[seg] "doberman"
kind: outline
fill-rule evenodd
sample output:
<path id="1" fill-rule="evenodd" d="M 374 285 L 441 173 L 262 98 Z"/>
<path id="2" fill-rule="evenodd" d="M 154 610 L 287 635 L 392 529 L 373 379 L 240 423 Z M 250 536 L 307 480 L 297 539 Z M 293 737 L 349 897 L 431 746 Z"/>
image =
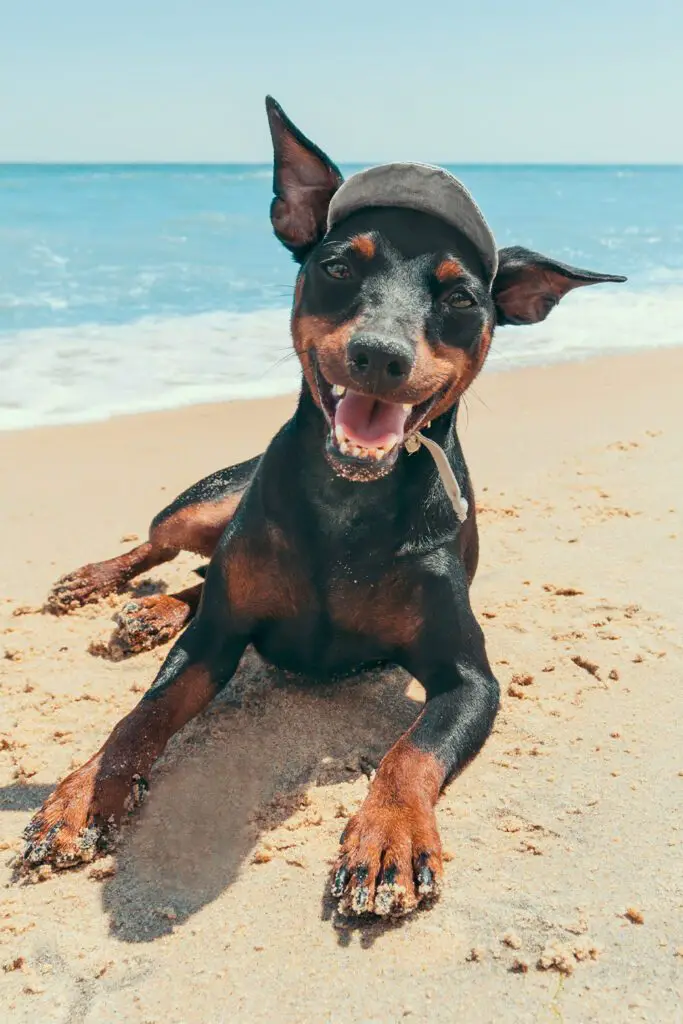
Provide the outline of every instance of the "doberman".
<path id="1" fill-rule="evenodd" d="M 168 655 L 151 687 L 90 760 L 62 781 L 26 828 L 24 859 L 27 868 L 47 862 L 62 868 L 90 858 L 106 846 L 107 833 L 146 786 L 145 780 L 172 735 L 208 705 L 232 677 L 248 644 L 275 666 L 316 679 L 338 680 L 372 666 L 397 663 L 423 684 L 427 702 L 414 723 L 383 758 L 364 803 L 345 828 L 330 886 L 345 913 L 399 915 L 434 897 L 442 879 L 442 857 L 434 810 L 441 788 L 477 754 L 491 731 L 500 694 L 468 596 L 479 555 L 473 491 L 455 426 L 460 399 L 483 366 L 496 325 L 541 322 L 568 291 L 581 286 L 626 279 L 579 270 L 519 247 L 498 249 L 482 215 L 460 182 L 442 169 L 416 164 L 391 164 L 363 171 L 344 181 L 337 167 L 294 126 L 274 99 L 265 102 L 274 149 L 272 220 L 275 235 L 299 263 L 291 320 L 292 339 L 303 371 L 298 407 L 261 456 L 195 483 L 153 521 L 148 541 L 124 556 L 79 570 L 56 585 L 52 607 L 65 608 L 122 588 L 134 576 L 188 549 L 210 558 L 204 582 L 181 594 L 148 599 L 132 611 L 140 635 L 167 639 L 197 612 Z M 411 455 L 405 444 L 419 432 L 442 448 L 470 508 L 464 523 L 458 521 L 430 454 L 422 445 Z"/>

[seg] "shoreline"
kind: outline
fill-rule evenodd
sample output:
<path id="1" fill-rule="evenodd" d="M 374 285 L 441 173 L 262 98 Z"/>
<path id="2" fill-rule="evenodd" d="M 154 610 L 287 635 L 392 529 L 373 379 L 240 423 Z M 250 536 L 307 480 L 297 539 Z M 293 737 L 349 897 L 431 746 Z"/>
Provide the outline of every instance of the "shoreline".
<path id="1" fill-rule="evenodd" d="M 286 388 L 282 390 L 265 390 L 261 393 L 239 394 L 222 399 L 195 400 L 173 405 L 150 405 L 149 407 L 115 412 L 109 415 L 72 419 L 56 422 L 29 424 L 25 426 L 0 427 L 0 438 L 29 432 L 68 428 L 86 427 L 123 420 L 158 415 L 171 415 L 188 410 L 213 409 L 234 405 L 266 404 L 272 402 L 294 404 L 298 397 L 298 389 Z M 551 370 L 556 368 L 590 364 L 629 358 L 635 359 L 683 348 L 683 338 L 678 341 L 651 347 L 612 349 L 606 352 L 587 351 L 584 355 L 568 355 L 564 358 L 560 355 L 553 359 L 544 362 L 506 363 L 503 353 L 497 359 L 490 356 L 475 383 L 475 388 L 491 376 L 516 374 L 537 371 Z"/>
<path id="2" fill-rule="evenodd" d="M 300 375 L 289 332 L 289 309 L 282 307 L 239 313 L 218 312 L 176 317 L 153 317 L 120 325 L 83 325 L 72 330 L 62 327 L 21 332 L 15 341 L 1 337 L 2 371 L 0 378 L 0 432 L 71 423 L 99 422 L 104 418 L 228 401 L 248 401 L 256 398 L 280 396 L 297 389 Z M 499 327 L 483 373 L 492 374 L 536 366 L 563 365 L 588 359 L 658 351 L 683 345 L 683 288 L 673 280 L 652 290 L 607 288 L 575 295 L 553 313 L 552 318 L 532 327 Z"/>

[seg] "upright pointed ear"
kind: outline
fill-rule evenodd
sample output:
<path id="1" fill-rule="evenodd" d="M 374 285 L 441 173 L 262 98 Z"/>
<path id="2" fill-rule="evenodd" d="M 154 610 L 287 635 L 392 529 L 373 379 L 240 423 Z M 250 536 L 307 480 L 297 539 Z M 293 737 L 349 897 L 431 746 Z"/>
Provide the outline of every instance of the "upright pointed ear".
<path id="1" fill-rule="evenodd" d="M 338 169 L 321 150 L 307 139 L 288 118 L 275 100 L 269 95 L 266 99 L 266 108 L 274 150 L 273 200 L 271 204 L 271 220 L 275 234 L 285 247 L 291 251 L 298 262 L 302 262 L 308 251 L 325 235 L 328 207 L 333 196 L 344 180 Z"/>
<path id="2" fill-rule="evenodd" d="M 599 283 L 612 282 L 620 283 L 626 281 L 626 277 L 600 274 L 571 267 L 521 247 L 510 247 L 499 250 L 499 267 L 491 289 L 496 308 L 498 324 L 533 324 L 544 320 L 551 311 L 568 292 L 576 288 Z"/>

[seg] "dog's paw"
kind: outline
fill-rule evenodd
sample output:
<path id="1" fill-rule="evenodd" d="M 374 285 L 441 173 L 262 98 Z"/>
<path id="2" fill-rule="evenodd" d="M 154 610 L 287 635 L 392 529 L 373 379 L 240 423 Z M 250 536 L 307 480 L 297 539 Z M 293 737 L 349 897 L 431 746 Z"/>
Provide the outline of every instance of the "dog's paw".
<path id="1" fill-rule="evenodd" d="M 69 868 L 87 862 L 110 850 L 115 841 L 118 824 L 124 812 L 141 803 L 147 788 L 146 781 L 135 775 L 130 786 L 117 779 L 111 779 L 98 787 L 98 760 L 94 759 L 65 779 L 45 802 L 24 831 L 24 847 L 22 853 L 22 865 L 25 872 L 47 863 L 57 869 Z"/>
<path id="2" fill-rule="evenodd" d="M 27 869 L 50 863 L 55 868 L 69 867 L 81 862 L 88 862 L 95 857 L 103 840 L 107 822 L 97 823 L 97 809 L 93 800 L 94 782 L 93 773 L 87 765 L 65 779 L 44 803 L 24 831 L 23 863 Z"/>
<path id="3" fill-rule="evenodd" d="M 111 640 L 110 647 L 119 651 L 119 656 L 124 657 L 154 648 L 170 640 L 180 632 L 190 617 L 190 610 L 187 604 L 169 595 L 162 594 L 137 599 L 129 601 L 115 617 L 117 628 Z"/>
<path id="4" fill-rule="evenodd" d="M 106 572 L 100 564 L 89 564 L 62 577 L 56 582 L 49 594 L 45 603 L 45 610 L 58 615 L 65 614 L 85 604 L 92 603 L 116 590 L 117 579 L 110 573 Z"/>
<path id="5" fill-rule="evenodd" d="M 59 870 L 90 862 L 97 856 L 106 852 L 110 847 L 110 829 L 94 825 L 78 829 L 61 819 L 51 825 L 38 813 L 23 832 L 24 844 L 21 864 L 25 874 L 46 863 Z"/>
<path id="6" fill-rule="evenodd" d="M 441 845 L 432 808 L 428 806 L 400 804 L 386 805 L 374 799 L 372 792 L 359 812 L 350 820 L 342 836 L 340 856 L 332 873 L 331 894 L 338 899 L 341 913 L 357 915 L 373 913 L 380 916 L 397 917 L 410 913 L 420 904 L 434 901 L 439 893 L 443 874 Z"/>

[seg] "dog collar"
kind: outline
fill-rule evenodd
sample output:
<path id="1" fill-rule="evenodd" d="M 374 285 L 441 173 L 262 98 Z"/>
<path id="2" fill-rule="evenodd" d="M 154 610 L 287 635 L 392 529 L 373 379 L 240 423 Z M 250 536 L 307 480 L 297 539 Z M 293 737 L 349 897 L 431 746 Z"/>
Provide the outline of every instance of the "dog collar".
<path id="1" fill-rule="evenodd" d="M 456 477 L 444 451 L 436 442 L 421 433 L 417 432 L 406 440 L 405 446 L 408 453 L 413 454 L 419 449 L 420 445 L 424 445 L 432 457 L 434 461 L 449 499 L 459 522 L 464 523 L 467 517 L 469 506 L 463 495 Z"/>

